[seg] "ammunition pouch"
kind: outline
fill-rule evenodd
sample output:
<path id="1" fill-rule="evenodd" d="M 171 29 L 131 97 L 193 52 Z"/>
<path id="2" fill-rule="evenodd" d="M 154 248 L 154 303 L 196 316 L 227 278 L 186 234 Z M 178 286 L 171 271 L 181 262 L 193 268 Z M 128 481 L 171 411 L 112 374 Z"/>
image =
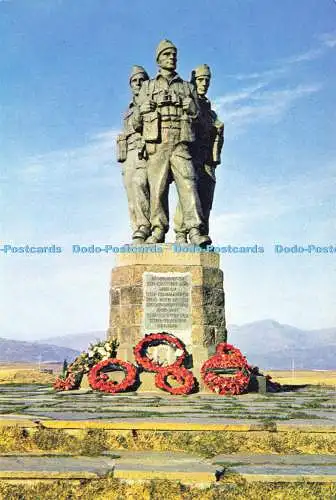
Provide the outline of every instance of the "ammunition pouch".
<path id="1" fill-rule="evenodd" d="M 155 153 L 156 151 L 157 146 L 156 143 L 147 142 L 146 145 L 146 151 L 148 155 L 151 155 Z"/>
<path id="2" fill-rule="evenodd" d="M 139 160 L 146 160 L 148 159 L 148 155 L 146 146 L 146 142 L 144 141 L 142 137 L 139 137 L 137 141 L 137 146 L 138 156 Z"/>
<path id="3" fill-rule="evenodd" d="M 217 134 L 215 140 L 213 144 L 212 154 L 213 158 L 213 162 L 216 166 L 217 165 L 221 163 L 221 153 L 224 141 L 223 135 L 221 134 Z"/>
<path id="4" fill-rule="evenodd" d="M 179 129 L 181 130 L 180 135 L 180 141 L 183 142 L 187 143 L 191 143 L 195 141 L 195 135 L 193 125 L 193 120 L 189 117 L 187 115 L 183 115 L 181 118 L 180 123 L 181 128 Z"/>
<path id="5" fill-rule="evenodd" d="M 153 112 L 147 113 L 143 115 L 143 131 L 142 135 L 143 139 L 147 142 L 158 142 L 160 135 L 160 117 L 159 112 L 155 111 Z"/>

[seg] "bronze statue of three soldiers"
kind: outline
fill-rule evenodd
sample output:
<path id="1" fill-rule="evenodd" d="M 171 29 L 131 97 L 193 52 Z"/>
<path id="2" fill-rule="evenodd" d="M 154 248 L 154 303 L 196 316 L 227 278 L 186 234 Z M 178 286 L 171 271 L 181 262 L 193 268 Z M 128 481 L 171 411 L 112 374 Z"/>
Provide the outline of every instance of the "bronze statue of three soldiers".
<path id="1" fill-rule="evenodd" d="M 132 240 L 134 244 L 164 243 L 169 226 L 168 196 L 170 182 L 175 181 L 179 200 L 174 219 L 176 243 L 190 243 L 203 247 L 212 243 L 209 234 L 209 217 L 212 206 L 216 179 L 215 168 L 219 164 L 223 140 L 224 125 L 219 121 L 206 96 L 211 77 L 210 68 L 206 65 L 198 66 L 192 73 L 191 82 L 184 81 L 176 72 L 177 50 L 172 41 L 164 40 L 159 43 L 156 52 L 156 58 L 159 68 L 157 75 L 151 80 L 142 66 L 134 66 L 130 78 L 130 86 L 133 94 L 133 98 L 124 117 L 124 131 L 117 138 L 118 161 L 122 163 L 122 173 L 128 200 L 130 218 L 133 233 Z"/>

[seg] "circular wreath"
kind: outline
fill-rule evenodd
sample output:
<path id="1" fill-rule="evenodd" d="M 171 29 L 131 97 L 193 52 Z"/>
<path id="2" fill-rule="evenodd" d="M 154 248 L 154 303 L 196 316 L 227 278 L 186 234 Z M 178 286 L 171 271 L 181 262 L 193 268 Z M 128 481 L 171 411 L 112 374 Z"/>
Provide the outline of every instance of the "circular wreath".
<path id="1" fill-rule="evenodd" d="M 216 354 L 205 362 L 202 366 L 201 371 L 201 376 L 206 386 L 210 388 L 212 391 L 222 395 L 229 394 L 233 395 L 242 393 L 247 389 L 250 379 L 251 372 L 247 361 L 239 349 L 230 344 L 224 343 L 219 343 L 216 349 Z M 217 370 L 226 369 L 232 368 L 231 376 L 225 376 L 225 374 L 216 373 Z"/>
<path id="2" fill-rule="evenodd" d="M 158 363 L 154 362 L 151 358 L 148 357 L 146 353 L 147 349 L 151 346 L 156 346 L 164 344 L 174 346 L 178 349 L 182 350 L 183 352 L 173 363 L 167 366 L 172 367 L 177 367 L 182 366 L 188 353 L 183 342 L 173 335 L 166 333 L 154 333 L 146 335 L 135 347 L 134 352 L 135 360 L 139 366 L 140 366 L 145 370 L 151 372 L 157 372 L 163 367 Z"/>
<path id="3" fill-rule="evenodd" d="M 137 376 L 137 368 L 132 364 L 115 358 L 111 358 L 100 362 L 91 369 L 88 375 L 88 380 L 91 387 L 96 390 L 109 393 L 116 393 L 123 392 L 130 388 L 135 384 Z M 125 377 L 123 381 L 119 383 L 110 379 L 106 373 L 112 371 L 121 371 L 125 372 Z"/>
<path id="4" fill-rule="evenodd" d="M 175 395 L 190 394 L 193 390 L 195 386 L 195 380 L 192 372 L 188 370 L 182 366 L 166 366 L 168 367 L 163 367 L 156 373 L 155 378 L 155 386 L 165 391 Z M 168 382 L 168 377 L 172 377 L 181 385 L 177 387 L 172 387 Z"/>

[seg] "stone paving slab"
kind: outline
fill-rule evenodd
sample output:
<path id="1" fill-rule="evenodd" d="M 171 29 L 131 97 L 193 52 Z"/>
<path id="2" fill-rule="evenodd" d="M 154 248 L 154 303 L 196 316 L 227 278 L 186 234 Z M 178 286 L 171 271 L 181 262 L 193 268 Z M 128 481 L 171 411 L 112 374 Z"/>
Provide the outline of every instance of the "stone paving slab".
<path id="1" fill-rule="evenodd" d="M 291 454 L 287 455 L 277 454 L 258 454 L 223 454 L 217 455 L 211 458 L 211 462 L 215 464 L 221 464 L 225 465 L 236 464 L 244 465 L 242 464 L 257 465 L 299 465 L 310 466 L 314 465 L 331 466 L 336 466 L 336 456 L 330 455 L 298 454 Z"/>
<path id="2" fill-rule="evenodd" d="M 94 420 L 98 419 L 100 420 L 109 421 L 114 418 L 118 419 L 122 418 L 123 420 L 130 415 L 123 413 L 112 415 L 111 416 L 111 412 L 107 413 L 98 412 L 94 411 L 89 412 L 77 411 L 78 412 L 70 411 L 66 412 L 62 411 L 57 412 L 49 411 L 33 411 L 29 408 L 29 415 L 36 420 L 41 418 L 45 419 L 62 420 L 70 420 L 77 421 Z"/>
<path id="3" fill-rule="evenodd" d="M 118 405 L 112 406 L 102 405 L 98 407 L 90 407 L 90 411 L 96 411 L 101 412 L 108 411 L 111 415 L 114 411 L 118 415 L 121 413 L 131 413 L 129 414 L 140 412 L 151 414 L 152 413 L 164 414 L 177 413 L 182 414 L 186 414 L 190 413 L 195 414 L 195 410 L 199 410 L 200 414 L 209 413 L 209 409 L 203 410 L 190 407 L 162 406 L 144 406 L 136 405 L 132 406 Z M 74 406 L 67 406 L 63 404 L 59 409 L 60 412 L 69 411 L 74 411 Z M 85 407 L 81 405 L 77 406 L 76 404 L 78 410 L 83 410 Z"/>
<path id="4" fill-rule="evenodd" d="M 115 455 L 110 453 L 98 457 L 42 456 L 0 456 L 0 480 L 20 480 L 98 479 L 110 475 L 116 478 L 133 481 L 163 479 L 177 480 L 186 483 L 213 483 L 234 473 L 240 475 L 249 482 L 263 481 L 272 482 L 336 482 L 336 472 L 335 459 L 329 456 L 285 455 L 220 455 L 211 459 L 204 459 L 197 456 L 181 452 L 169 452 L 117 450 Z"/>
<path id="5" fill-rule="evenodd" d="M 42 457 L 30 456 L 0 456 L 0 479 L 58 479 L 84 479 L 104 477 L 108 474 L 113 472 L 115 464 L 115 460 L 108 457 L 54 457 L 46 456 Z"/>
<path id="6" fill-rule="evenodd" d="M 273 455 L 223 455 L 207 460 L 187 454 L 163 452 L 116 450 L 120 457 L 116 461 L 114 477 L 126 479 L 144 479 L 169 478 L 178 479 L 184 482 L 192 481 L 196 482 L 209 481 L 214 481 L 233 473 L 240 474 L 249 481 L 267 481 L 271 482 L 286 481 L 301 481 L 336 482 L 336 473 L 335 458 L 328 456 L 319 457 L 306 455 L 289 455 L 285 456 Z"/>
<path id="7" fill-rule="evenodd" d="M 204 459 L 186 453 L 170 452 L 136 451 L 118 450 L 117 453 L 121 456 L 115 461 L 114 478 L 135 480 L 154 479 L 166 479 L 182 481 L 186 483 L 190 482 L 197 483 L 208 483 L 215 482 L 218 476 L 224 472 L 223 468 Z"/>
<path id="8" fill-rule="evenodd" d="M 230 472 L 233 473 L 240 474 L 243 478 L 249 482 L 254 482 L 258 481 L 267 482 L 300 482 L 304 481 L 313 482 L 331 482 L 336 483 L 336 466 L 320 466 L 316 465 L 312 466 L 300 466 L 296 465 L 292 466 L 281 466 L 255 465 L 253 466 L 237 466 L 230 468 Z"/>

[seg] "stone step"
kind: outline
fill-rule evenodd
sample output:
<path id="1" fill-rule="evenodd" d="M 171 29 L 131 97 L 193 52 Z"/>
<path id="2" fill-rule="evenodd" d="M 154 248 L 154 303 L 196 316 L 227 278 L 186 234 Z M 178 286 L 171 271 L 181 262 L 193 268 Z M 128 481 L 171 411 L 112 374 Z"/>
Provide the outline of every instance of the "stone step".
<path id="1" fill-rule="evenodd" d="M 13 482 L 25 480 L 62 480 L 103 479 L 109 477 L 126 480 L 145 480 L 166 479 L 176 481 L 182 481 L 186 483 L 201 483 L 209 484 L 215 482 L 223 467 L 216 465 L 197 456 L 182 453 L 154 452 L 127 452 L 119 451 L 115 454 L 105 454 L 99 457 L 35 455 L 0 455 L 0 479 Z"/>
<path id="2" fill-rule="evenodd" d="M 212 463 L 223 466 L 225 470 L 223 477 L 229 474 L 238 474 L 244 478 L 247 482 L 298 482 L 302 481 L 319 483 L 326 482 L 336 483 L 336 457 L 333 455 L 321 455 L 299 454 L 282 455 L 278 454 L 223 454 L 215 456 L 211 459 Z"/>
<path id="3" fill-rule="evenodd" d="M 231 464 L 235 464 L 250 465 L 263 465 L 268 464 L 280 466 L 281 465 L 321 465 L 336 466 L 336 455 L 318 454 L 286 454 L 288 455 L 280 454 L 269 454 L 257 453 L 255 454 L 223 454 L 217 455 L 211 458 L 211 462 L 215 464 L 222 464 L 226 466 Z M 116 452 L 116 454 L 120 452 Z"/>
<path id="4" fill-rule="evenodd" d="M 104 456 L 97 457 L 43 456 L 37 456 L 21 455 L 19 456 L 0 456 L 0 480 L 14 480 L 51 479 L 57 480 L 64 479 L 70 480 L 87 479 L 97 479 L 106 477 L 114 472 L 115 461 L 112 457 Z"/>
<path id="5" fill-rule="evenodd" d="M 216 481 L 220 479 L 224 479 L 233 474 L 238 474 L 248 481 L 257 482 L 261 481 L 274 482 L 299 482 L 303 480 L 310 482 L 336 482 L 336 457 L 328 455 L 251 455 L 220 455 L 211 459 L 203 459 L 189 454 L 165 452 L 141 451 L 121 451 L 116 451 L 120 456 L 116 461 L 114 477 L 124 479 L 172 479 L 184 482 L 207 483 Z"/>
<path id="6" fill-rule="evenodd" d="M 11 482 L 38 480 L 103 480 L 109 477 L 122 480 L 133 481 L 160 480 L 164 479 L 189 484 L 208 485 L 225 481 L 237 476 L 249 482 L 288 483 L 299 482 L 330 483 L 336 483 L 336 458 L 328 455 L 262 455 L 244 454 L 219 455 L 210 459 L 205 459 L 188 453 L 178 452 L 140 451 L 117 450 L 116 452 L 94 457 L 63 456 L 57 457 L 48 455 L 44 456 L 23 455 L 17 456 L 0 456 L 0 480 L 5 480 Z"/>
<path id="7" fill-rule="evenodd" d="M 119 479 L 142 480 L 168 479 L 188 483 L 214 483 L 224 470 L 224 468 L 198 456 L 180 452 L 140 451 L 117 450 L 116 452 L 120 457 L 116 459 L 116 463 L 114 471 L 114 477 Z"/>

